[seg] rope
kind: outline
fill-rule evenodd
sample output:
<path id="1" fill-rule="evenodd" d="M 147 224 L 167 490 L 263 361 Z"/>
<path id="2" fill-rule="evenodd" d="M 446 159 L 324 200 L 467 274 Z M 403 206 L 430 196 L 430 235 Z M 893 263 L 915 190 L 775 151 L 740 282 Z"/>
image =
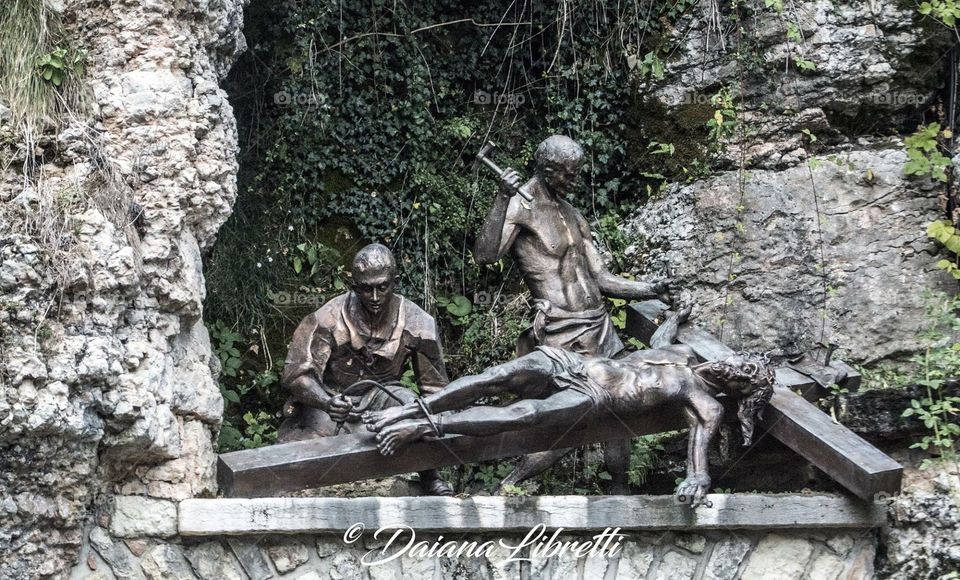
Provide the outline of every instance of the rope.
<path id="1" fill-rule="evenodd" d="M 745 158 L 746 154 L 745 147 L 745 128 L 742 117 L 744 98 L 744 92 L 742 44 L 742 28 L 738 6 L 734 4 L 734 11 L 737 30 L 737 50 L 736 54 L 738 81 L 738 97 L 740 104 L 740 117 L 737 123 L 739 134 L 739 140 L 738 191 L 739 195 L 738 204 L 735 209 L 739 213 L 743 212 L 745 195 Z M 728 307 L 731 301 L 730 293 L 735 261 L 739 253 L 733 249 L 728 262 L 727 278 L 724 288 L 724 296 L 718 335 L 721 342 L 723 341 L 723 336 L 727 315 Z M 735 230 L 734 237 L 740 232 Z"/>
<path id="2" fill-rule="evenodd" d="M 824 339 L 827 315 L 828 285 L 819 199 L 813 172 L 809 162 L 808 153 L 807 171 L 810 182 L 815 212 L 815 220 L 819 258 L 819 276 L 821 280 L 821 302 L 819 342 L 823 343 Z M 745 195 L 745 166 L 746 146 L 745 127 L 742 118 L 738 120 L 739 140 L 739 149 L 738 185 L 739 199 L 737 209 L 738 213 L 743 211 Z M 722 342 L 729 304 L 731 303 L 731 283 L 735 280 L 733 271 L 738 252 L 733 251 L 728 262 L 727 279 L 724 289 L 724 297 L 719 328 L 719 338 Z M 744 95 L 744 79 L 742 45 L 742 37 L 743 33 L 738 5 L 734 7 L 737 29 L 737 70 L 741 117 Z M 795 76 L 793 81 L 798 111 L 802 108 L 799 88 Z"/>
<path id="3" fill-rule="evenodd" d="M 818 342 L 822 344 L 824 341 L 827 312 L 828 286 L 821 219 L 818 196 L 812 169 L 808 161 L 807 166 L 808 174 L 810 181 L 814 204 L 815 214 L 820 260 L 819 264 L 822 293 L 821 322 L 820 333 Z"/>
<path id="4" fill-rule="evenodd" d="M 406 402 L 390 391 L 388 387 L 397 387 L 406 388 L 398 381 L 390 381 L 386 383 L 381 383 L 377 381 L 368 379 L 364 379 L 354 383 L 345 388 L 340 393 L 333 393 L 328 389 L 326 385 L 321 385 L 327 393 L 334 397 L 351 395 L 361 387 L 366 387 L 368 391 L 371 386 L 380 390 L 403 406 Z M 353 406 L 352 412 L 361 413 L 369 407 L 369 401 L 366 406 L 359 404 Z M 339 434 L 346 420 L 337 422 L 337 427 L 334 434 L 335 436 Z"/>

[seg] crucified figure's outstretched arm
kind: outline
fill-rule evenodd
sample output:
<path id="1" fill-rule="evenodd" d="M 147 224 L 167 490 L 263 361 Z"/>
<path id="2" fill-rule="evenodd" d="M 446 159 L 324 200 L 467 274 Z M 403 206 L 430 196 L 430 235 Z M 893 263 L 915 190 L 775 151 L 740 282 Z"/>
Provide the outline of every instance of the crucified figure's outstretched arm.
<path id="1" fill-rule="evenodd" d="M 462 377 L 455 380 L 442 389 L 423 398 L 423 402 L 432 413 L 463 409 L 481 398 L 493 396 L 505 392 L 515 392 L 526 384 L 546 381 L 551 378 L 552 364 L 546 356 L 536 351 L 525 356 L 486 370 L 480 374 Z M 371 431 L 379 431 L 389 424 L 422 416 L 422 409 L 418 404 L 413 403 L 402 406 L 367 412 L 362 416 Z"/>
<path id="2" fill-rule="evenodd" d="M 676 494 L 681 502 L 689 501 L 693 508 L 703 503 L 711 482 L 708 470 L 708 452 L 710 444 L 717 432 L 723 415 L 723 407 L 717 400 L 703 390 L 693 388 L 690 393 L 684 407 L 684 415 L 690 428 L 687 458 L 687 478 L 677 487 Z"/>
<path id="3" fill-rule="evenodd" d="M 591 413 L 596 407 L 594 401 L 582 393 L 572 390 L 558 391 L 545 399 L 532 399 L 522 400 L 502 407 L 488 406 L 476 406 L 448 415 L 435 418 L 445 434 L 476 436 L 494 435 L 509 431 L 518 431 L 528 427 L 549 428 L 572 428 L 582 421 L 592 417 Z M 419 417 L 392 423 L 378 429 L 377 441 L 383 455 L 391 455 L 403 445 L 433 433 L 433 427 L 427 418 Z"/>
<path id="4" fill-rule="evenodd" d="M 543 399 L 525 399 L 503 407 L 481 406 L 463 409 L 480 398 L 518 389 L 524 385 L 550 380 L 553 372 L 553 362 L 539 350 L 525 356 L 487 370 L 479 375 L 463 377 L 452 382 L 444 389 L 425 398 L 424 402 L 433 414 L 456 409 L 464 410 L 445 416 L 436 416 L 435 422 L 441 426 L 444 433 L 477 436 L 490 435 L 530 427 L 571 426 L 586 418 L 595 407 L 594 401 L 584 394 L 572 390 L 558 391 Z M 377 438 L 383 455 L 391 455 L 403 445 L 432 433 L 435 425 L 423 415 L 419 404 L 412 404 L 365 413 L 363 418 L 369 429 L 378 433 Z"/>

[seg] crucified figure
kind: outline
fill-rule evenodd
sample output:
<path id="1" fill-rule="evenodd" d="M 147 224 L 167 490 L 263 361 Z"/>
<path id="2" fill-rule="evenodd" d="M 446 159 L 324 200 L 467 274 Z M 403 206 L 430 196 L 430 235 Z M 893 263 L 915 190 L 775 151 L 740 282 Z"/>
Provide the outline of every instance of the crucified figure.
<path id="1" fill-rule="evenodd" d="M 365 413 L 363 419 L 370 431 L 377 432 L 378 445 L 382 454 L 390 455 L 409 442 L 428 436 L 451 434 L 481 436 L 533 427 L 553 427 L 563 431 L 580 421 L 595 421 L 642 412 L 669 403 L 680 404 L 690 428 L 686 479 L 677 487 L 676 494 L 695 507 L 703 502 L 710 485 L 707 461 L 708 448 L 720 425 L 724 408 L 715 397 L 720 394 L 739 399 L 738 414 L 745 444 L 750 444 L 756 419 L 773 393 L 774 373 L 765 356 L 738 353 L 722 361 L 699 363 L 689 346 L 673 344 L 679 326 L 691 312 L 689 306 L 664 322 L 651 341 L 652 348 L 618 359 L 585 356 L 551 347 L 537 347 L 533 352 L 475 375 L 459 378 L 440 391 L 427 396 L 420 405 L 416 403 Z M 521 400 L 502 407 L 485 406 L 467 407 L 479 399 L 509 392 L 517 394 Z M 424 416 L 424 408 L 432 414 Z"/>

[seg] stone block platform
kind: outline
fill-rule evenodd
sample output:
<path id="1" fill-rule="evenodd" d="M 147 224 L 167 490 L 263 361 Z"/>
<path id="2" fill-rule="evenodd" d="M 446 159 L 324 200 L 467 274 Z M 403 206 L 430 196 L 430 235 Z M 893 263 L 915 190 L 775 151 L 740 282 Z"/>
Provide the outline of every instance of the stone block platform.
<path id="1" fill-rule="evenodd" d="M 373 580 L 403 577 L 458 580 L 541 579 L 821 579 L 872 578 L 878 528 L 886 520 L 884 503 L 828 494 L 710 494 L 711 506 L 692 507 L 677 502 L 672 496 L 560 496 L 440 498 L 436 497 L 278 498 L 187 499 L 176 504 L 132 496 L 115 498 L 115 507 L 106 528 L 94 527 L 74 578 L 250 578 L 354 579 Z"/>

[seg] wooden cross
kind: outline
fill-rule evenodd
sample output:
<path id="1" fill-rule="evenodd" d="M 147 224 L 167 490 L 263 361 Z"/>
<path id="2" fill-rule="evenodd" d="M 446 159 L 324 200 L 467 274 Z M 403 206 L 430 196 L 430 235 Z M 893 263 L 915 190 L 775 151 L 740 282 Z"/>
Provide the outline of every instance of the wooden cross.
<path id="1" fill-rule="evenodd" d="M 815 399 L 819 385 L 808 377 L 788 367 L 776 368 L 777 384 L 773 396 L 765 410 L 761 428 L 830 476 L 844 487 L 863 499 L 874 499 L 879 494 L 892 495 L 900 491 L 903 466 L 824 413 L 806 399 Z M 627 312 L 627 332 L 643 341 L 649 341 L 667 310 L 667 306 L 657 301 L 649 301 L 631 305 Z M 720 360 L 735 352 L 704 330 L 682 325 L 677 341 L 690 346 L 701 360 Z M 859 384 L 859 374 L 849 373 L 849 383 L 841 385 L 854 391 Z M 853 370 L 838 362 L 838 367 Z M 799 390 L 804 396 L 797 395 L 793 390 Z"/>
<path id="2" fill-rule="evenodd" d="M 685 425 L 677 408 L 649 410 L 621 422 L 608 421 L 603 424 L 575 424 L 558 439 L 553 429 L 528 429 L 521 438 L 510 432 L 488 437 L 447 436 L 440 440 L 414 442 L 388 458 L 380 455 L 372 432 L 321 438 L 223 454 L 219 455 L 218 480 L 224 497 L 265 497 L 284 492 L 406 473 L 445 466 L 483 461 L 679 429 Z M 833 420 L 793 390 L 797 389 L 812 399 L 817 386 L 814 381 L 792 369 L 784 367 L 777 370 L 778 385 L 765 412 L 761 428 L 830 476 L 861 499 L 873 499 L 879 494 L 891 495 L 900 491 L 902 466 L 858 436 Z M 668 307 L 654 300 L 628 306 L 627 333 L 648 343 Z M 688 326 L 681 328 L 678 341 L 691 347 L 701 360 L 718 360 L 732 354 L 732 350 L 701 329 Z M 730 418 L 736 415 L 732 406 L 724 415 Z M 849 380 L 855 384 L 860 376 L 853 374 Z"/>

